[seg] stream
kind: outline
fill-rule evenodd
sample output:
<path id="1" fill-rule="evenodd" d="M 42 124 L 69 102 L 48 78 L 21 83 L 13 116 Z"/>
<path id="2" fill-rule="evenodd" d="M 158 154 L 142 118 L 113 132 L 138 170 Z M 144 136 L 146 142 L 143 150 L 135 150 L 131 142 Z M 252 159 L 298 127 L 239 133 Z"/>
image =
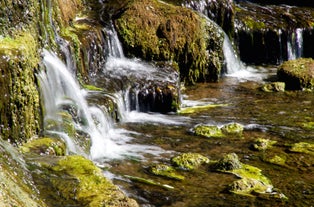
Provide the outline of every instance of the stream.
<path id="1" fill-rule="evenodd" d="M 212 105 L 217 107 L 204 108 L 191 114 L 172 113 L 168 114 L 141 112 L 135 91 L 134 108 L 130 107 L 130 86 L 139 80 L 152 81 L 165 81 L 176 84 L 178 75 L 167 71 L 160 72 L 154 66 L 137 59 L 126 59 L 119 49 L 120 45 L 116 42 L 101 75 L 94 77 L 93 84 L 103 90 L 97 91 L 82 89 L 69 68 L 51 52 L 44 50 L 44 62 L 46 70 L 39 74 L 45 106 L 45 128 L 47 134 L 58 134 L 68 144 L 68 153 L 80 154 L 92 160 L 103 169 L 104 175 L 109 178 L 129 196 L 137 200 L 140 205 L 146 207 L 176 206 L 187 207 L 221 206 L 311 206 L 314 202 L 314 182 L 312 175 L 314 168 L 314 160 L 312 155 L 290 151 L 290 145 L 299 142 L 314 142 L 314 133 L 312 125 L 306 125 L 314 122 L 314 93 L 303 91 L 292 91 L 269 93 L 260 90 L 260 86 L 265 82 L 274 78 L 276 74 L 276 67 L 249 67 L 240 62 L 230 49 L 230 43 L 224 45 L 226 64 L 229 70 L 218 83 L 204 83 L 186 87 L 182 92 L 182 108 L 196 106 Z M 259 168 L 265 176 L 269 178 L 275 188 L 286 196 L 288 200 L 259 196 L 243 196 L 230 193 L 225 189 L 238 178 L 234 175 L 211 171 L 204 166 L 192 171 L 178 171 L 186 178 L 181 181 L 172 180 L 152 175 L 146 170 L 154 163 L 163 163 L 168 164 L 173 156 L 188 152 L 200 153 L 212 160 L 218 160 L 228 153 L 236 153 L 242 162 Z M 242 137 L 231 135 L 221 138 L 206 138 L 194 135 L 191 130 L 196 124 L 206 124 L 221 126 L 230 123 L 238 123 L 244 126 Z M 89 153 L 77 140 L 71 139 L 65 132 L 62 114 L 65 110 L 71 114 L 75 129 L 90 139 L 91 145 Z M 272 149 L 260 151 L 252 150 L 251 146 L 257 138 L 269 139 L 277 142 Z M 118 106 L 119 122 L 112 119 L 102 100 L 108 96 Z M 153 185 L 135 181 L 129 178 L 134 177 L 152 180 L 161 185 Z M 285 161 L 283 165 L 272 164 L 269 159 L 275 156 L 283 157 Z M 47 128 L 52 121 L 59 123 L 59 127 L 52 129 Z"/>

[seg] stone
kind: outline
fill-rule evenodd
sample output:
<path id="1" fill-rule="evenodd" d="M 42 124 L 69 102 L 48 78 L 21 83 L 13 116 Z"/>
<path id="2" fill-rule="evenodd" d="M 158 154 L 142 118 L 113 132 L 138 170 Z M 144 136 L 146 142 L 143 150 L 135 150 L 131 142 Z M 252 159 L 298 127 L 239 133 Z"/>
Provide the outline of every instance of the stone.
<path id="1" fill-rule="evenodd" d="M 279 80 L 285 82 L 286 86 L 287 89 L 292 90 L 313 90 L 314 88 L 314 60 L 310 58 L 298 58 L 300 59 L 286 61 L 278 68 L 277 75 Z"/>
<path id="2" fill-rule="evenodd" d="M 209 158 L 206 157 L 198 153 L 185 153 L 181 154 L 172 158 L 171 161 L 175 166 L 181 169 L 186 170 L 193 170 L 204 164 L 206 164 L 210 162 Z"/>
<path id="3" fill-rule="evenodd" d="M 273 141 L 268 139 L 261 138 L 257 138 L 259 139 L 256 139 L 254 143 L 251 146 L 251 147 L 253 150 L 262 151 L 266 150 L 270 148 L 275 144 L 277 143 L 277 141 Z"/>
<path id="4" fill-rule="evenodd" d="M 229 171 L 242 168 L 242 164 L 239 159 L 237 155 L 238 154 L 233 153 L 229 153 L 231 154 L 228 154 L 221 159 L 214 165 L 214 169 L 220 171 Z"/>
<path id="5" fill-rule="evenodd" d="M 231 123 L 224 125 L 221 129 L 224 134 L 229 135 L 242 135 L 243 129 L 244 131 L 244 126 L 238 123 Z"/>
<path id="6" fill-rule="evenodd" d="M 284 92 L 285 90 L 285 82 L 274 82 L 272 83 L 268 83 L 264 84 L 261 88 L 262 91 L 267 92 Z"/>
<path id="7" fill-rule="evenodd" d="M 31 140 L 19 147 L 22 153 L 34 153 L 40 155 L 62 156 L 64 156 L 66 153 L 66 145 L 63 140 L 57 139 L 58 138 L 54 138 L 44 137 L 46 138 L 42 138 Z"/>
<path id="8" fill-rule="evenodd" d="M 171 166 L 164 164 L 156 164 L 154 165 L 149 167 L 149 172 L 155 175 L 164 177 L 176 180 L 184 180 L 184 176 L 183 176 L 176 172 L 176 170 Z"/>
<path id="9" fill-rule="evenodd" d="M 311 155 L 314 155 L 314 144 L 306 142 L 300 142 L 292 144 L 290 149 L 288 149 L 292 152 L 296 152 L 303 153 Z"/>
<path id="10" fill-rule="evenodd" d="M 206 137 L 209 138 L 220 138 L 225 137 L 225 133 L 224 135 L 222 131 L 218 126 L 210 125 L 204 125 L 200 124 L 200 125 L 195 126 L 192 131 L 193 131 L 195 135 L 200 136 Z"/>

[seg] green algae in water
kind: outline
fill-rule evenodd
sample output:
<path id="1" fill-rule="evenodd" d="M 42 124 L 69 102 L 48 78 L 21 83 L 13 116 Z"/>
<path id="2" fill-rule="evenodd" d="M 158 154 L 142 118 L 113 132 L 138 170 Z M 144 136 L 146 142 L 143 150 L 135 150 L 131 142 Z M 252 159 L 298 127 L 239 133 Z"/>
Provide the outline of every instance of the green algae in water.
<path id="1" fill-rule="evenodd" d="M 296 143 L 291 146 L 290 151 L 295 152 L 304 153 L 312 155 L 314 155 L 314 144 L 309 143 L 305 142 L 298 142 L 300 143 Z"/>
<path id="2" fill-rule="evenodd" d="M 200 165 L 205 164 L 210 162 L 209 158 L 206 157 L 198 153 L 184 153 L 182 154 L 181 154 L 172 158 L 171 161 L 174 165 L 181 169 L 186 170 L 193 170 L 199 167 Z"/>
<path id="3" fill-rule="evenodd" d="M 191 114 L 199 112 L 208 110 L 209 109 L 219 107 L 224 107 L 229 105 L 227 104 L 209 104 L 207 105 L 199 106 L 195 106 L 191 107 L 181 108 L 178 112 L 178 114 Z"/>
<path id="4" fill-rule="evenodd" d="M 149 172 L 150 172 L 155 175 L 164 177 L 176 180 L 184 180 L 184 176 L 183 176 L 176 172 L 176 170 L 171 166 L 164 164 L 157 164 L 150 167 L 149 168 Z"/>
<path id="5" fill-rule="evenodd" d="M 232 123 L 224 125 L 221 129 L 224 134 L 231 135 L 241 135 L 244 129 L 243 125 L 236 123 Z"/>
<path id="6" fill-rule="evenodd" d="M 256 139 L 254 143 L 252 145 L 252 149 L 259 151 L 261 151 L 266 150 L 270 148 L 275 144 L 277 143 L 277 141 L 273 141 L 268 139 L 261 138 L 257 138 L 259 139 Z"/>
<path id="7" fill-rule="evenodd" d="M 23 153 L 32 153 L 50 155 L 54 155 L 61 156 L 66 154 L 66 146 L 64 142 L 58 139 L 54 138 L 49 138 L 45 137 L 47 138 L 41 138 L 29 141 L 20 147 L 20 149 L 22 152 Z"/>
<path id="8" fill-rule="evenodd" d="M 222 131 L 218 126 L 202 125 L 197 125 L 193 130 L 195 134 L 195 135 L 202 136 L 209 138 L 213 137 L 214 138 L 220 138 L 225 137 L 225 133 L 224 135 Z"/>
<path id="9" fill-rule="evenodd" d="M 133 181 L 142 183 L 155 186 L 161 187 L 167 189 L 173 189 L 175 188 L 171 186 L 166 184 L 162 184 L 158 182 L 154 181 L 150 179 L 147 179 L 139 177 L 127 175 L 125 175 L 125 177 Z"/>

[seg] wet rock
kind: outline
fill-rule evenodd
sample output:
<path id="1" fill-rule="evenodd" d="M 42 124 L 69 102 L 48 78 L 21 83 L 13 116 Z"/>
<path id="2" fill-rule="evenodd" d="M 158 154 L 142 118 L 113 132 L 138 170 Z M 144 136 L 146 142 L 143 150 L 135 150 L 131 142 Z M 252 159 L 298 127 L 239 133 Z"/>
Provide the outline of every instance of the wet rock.
<path id="1" fill-rule="evenodd" d="M 261 138 L 257 138 L 259 139 L 256 139 L 254 143 L 251 145 L 251 149 L 259 151 L 264 151 L 270 148 L 275 144 L 277 143 L 277 141 L 273 141 L 268 139 Z"/>
<path id="2" fill-rule="evenodd" d="M 175 169 L 171 166 L 164 164 L 155 164 L 157 165 L 150 166 L 148 170 L 149 170 L 149 172 L 155 175 L 164 177 L 176 180 L 184 180 L 184 176 L 181 175 L 177 173 Z"/>
<path id="3" fill-rule="evenodd" d="M 200 154 L 196 153 L 184 153 L 182 154 L 181 154 L 172 158 L 171 161 L 175 166 L 181 169 L 188 170 L 193 170 L 197 168 L 203 164 L 209 163 L 210 161 L 208 158 Z"/>
<path id="4" fill-rule="evenodd" d="M 285 82 L 286 84 L 286 88 L 290 90 L 305 90 L 303 89 L 312 90 L 314 89 L 314 60 L 310 58 L 299 58 L 301 59 L 287 61 L 282 64 L 279 68 L 277 72 L 278 79 Z"/>
<path id="5" fill-rule="evenodd" d="M 48 206 L 42 199 L 37 189 L 34 184 L 33 179 L 22 155 L 10 144 L 0 138 L 0 169 L 0 182 L 1 186 L 0 195 L 0 206 L 17 206 L 30 207 L 39 206 L 44 207 Z"/>
<path id="6" fill-rule="evenodd" d="M 237 3 L 235 22 L 236 27 L 235 42 L 238 46 L 241 60 L 247 63 L 254 64 L 279 64 L 284 61 L 290 59 L 294 59 L 300 57 L 314 57 L 313 49 L 309 46 L 313 42 L 312 37 L 313 29 L 312 29 L 314 13 L 314 9 L 306 7 L 290 7 L 286 5 L 260 5 L 245 1 Z"/>
<path id="7" fill-rule="evenodd" d="M 214 165 L 214 169 L 220 171 L 229 171 L 242 168 L 242 164 L 239 159 L 237 155 L 238 154 L 233 153 L 229 153 L 231 154 L 228 154 L 221 159 Z"/>
<path id="8" fill-rule="evenodd" d="M 314 144 L 309 143 L 305 142 L 300 142 L 298 143 L 292 144 L 291 148 L 289 150 L 292 152 L 306 153 L 307 154 L 314 155 Z"/>
<path id="9" fill-rule="evenodd" d="M 229 135 L 237 135 L 241 136 L 244 129 L 244 126 L 238 123 L 231 123 L 224 125 L 221 129 L 224 134 Z"/>
<path id="10" fill-rule="evenodd" d="M 308 0 L 297 0 L 299 1 L 291 0 L 234 0 L 238 2 L 245 1 L 247 1 L 264 5 L 279 5 L 284 4 L 294 6 L 308 6 L 313 7 L 314 5 L 314 3 Z"/>
<path id="11" fill-rule="evenodd" d="M 199 112 L 213 108 L 217 107 L 221 107 L 228 106 L 227 104 L 210 104 L 206 105 L 196 106 L 189 107 L 185 107 L 181 108 L 178 112 L 180 114 L 190 114 Z"/>
<path id="12" fill-rule="evenodd" d="M 147 0 L 137 0 L 127 5 L 123 12 L 115 17 L 115 23 L 118 34 L 123 44 L 124 50 L 128 56 L 134 56 L 142 58 L 146 60 L 167 61 L 174 61 L 178 63 L 180 70 L 181 79 L 185 82 L 193 84 L 198 81 L 218 81 L 222 67 L 223 59 L 223 54 L 222 47 L 224 35 L 217 25 L 207 20 L 191 10 L 183 7 L 160 2 L 156 0 L 151 1 Z"/>
<path id="13" fill-rule="evenodd" d="M 135 201 L 129 198 L 107 179 L 103 175 L 102 171 L 93 164 L 90 160 L 78 155 L 71 155 L 73 156 L 57 157 L 46 156 L 44 157 L 35 157 L 29 160 L 29 164 L 33 169 L 33 175 L 36 179 L 36 185 L 38 186 L 42 196 L 45 197 L 47 203 L 52 206 L 120 206 L 133 207 L 138 205 Z"/>
<path id="14" fill-rule="evenodd" d="M 54 138 L 50 138 L 46 137 L 47 138 L 42 138 L 31 140 L 21 146 L 20 147 L 21 152 L 24 153 L 34 153 L 40 155 L 47 155 L 62 156 L 66 154 L 66 145 L 62 140 Z"/>
<path id="15" fill-rule="evenodd" d="M 262 174 L 260 169 L 253 166 L 241 163 L 238 157 L 235 153 L 229 153 L 215 164 L 211 166 L 215 170 L 236 175 L 240 179 L 235 181 L 228 186 L 228 190 L 233 193 L 241 195 L 249 196 L 253 196 L 266 197 L 273 198 L 274 197 L 282 199 L 287 199 L 287 197 L 283 194 L 274 189 L 273 185 L 272 185 L 270 180 Z"/>
<path id="16" fill-rule="evenodd" d="M 273 164 L 281 166 L 286 166 L 286 158 L 287 160 L 286 156 L 282 155 L 273 155 L 275 156 L 267 157 L 264 159 L 265 161 L 270 163 Z"/>
<path id="17" fill-rule="evenodd" d="M 261 88 L 262 91 L 267 92 L 284 92 L 285 90 L 285 83 L 283 82 L 271 82 L 273 83 L 268 83 L 264 84 Z"/>
<path id="18" fill-rule="evenodd" d="M 218 138 L 225 137 L 225 133 L 224 135 L 220 127 L 212 125 L 204 125 L 200 124 L 200 125 L 195 126 L 192 131 L 193 131 L 195 135 L 200 136 L 208 137 L 209 138 L 213 137 L 214 138 Z"/>

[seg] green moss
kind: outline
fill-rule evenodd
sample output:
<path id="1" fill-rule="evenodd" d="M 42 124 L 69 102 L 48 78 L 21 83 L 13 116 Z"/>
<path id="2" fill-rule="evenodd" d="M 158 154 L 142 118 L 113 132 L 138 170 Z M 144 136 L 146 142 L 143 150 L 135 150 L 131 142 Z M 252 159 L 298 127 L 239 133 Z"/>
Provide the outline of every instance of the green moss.
<path id="1" fill-rule="evenodd" d="M 286 156 L 280 155 L 276 155 L 274 156 L 269 158 L 264 161 L 266 161 L 273 164 L 281 166 L 286 166 L 286 158 L 287 160 Z"/>
<path id="2" fill-rule="evenodd" d="M 266 27 L 265 23 L 261 21 L 256 21 L 258 20 L 254 19 L 250 16 L 246 16 L 246 18 L 242 20 L 247 28 L 250 30 L 265 30 L 266 28 Z"/>
<path id="3" fill-rule="evenodd" d="M 38 133 L 40 120 L 39 115 L 39 97 L 34 74 L 40 61 L 38 50 L 38 42 L 36 38 L 36 32 L 31 29 L 19 33 L 17 32 L 15 36 L 11 37 L 8 36 L 0 38 L 0 63 L 1 67 L 0 72 L 2 75 L 0 78 L 0 88 L 3 94 L 0 98 L 1 132 L 4 139 L 12 138 L 12 142 L 19 143 L 24 141 Z"/>
<path id="4" fill-rule="evenodd" d="M 243 125 L 236 123 L 232 123 L 224 125 L 221 129 L 224 134 L 229 135 L 242 135 L 242 133 L 244 129 Z"/>
<path id="5" fill-rule="evenodd" d="M 190 114 L 199 112 L 213 108 L 220 107 L 229 106 L 226 104 L 209 104 L 207 105 L 200 106 L 196 106 L 190 107 L 182 108 L 177 112 L 180 114 Z"/>
<path id="6" fill-rule="evenodd" d="M 80 205 L 85 206 L 101 207 L 102 206 L 138 206 L 136 202 L 126 197 L 121 191 L 102 175 L 102 171 L 98 168 L 89 160 L 77 155 L 65 157 L 59 160 L 57 164 L 51 167 L 51 169 L 54 173 L 63 177 L 66 175 L 72 177 L 72 179 L 67 178 L 67 180 L 56 178 L 51 178 L 51 182 L 55 189 L 57 190 L 61 197 L 67 200 L 73 200 L 79 203 Z"/>
<path id="7" fill-rule="evenodd" d="M 177 173 L 175 169 L 173 167 L 163 164 L 157 164 L 150 167 L 149 168 L 149 172 L 150 172 L 155 175 L 161 176 L 172 179 L 179 180 L 184 180 L 184 176 L 181 175 Z"/>
<path id="8" fill-rule="evenodd" d="M 181 169 L 188 170 L 193 170 L 197 168 L 201 165 L 204 164 L 209 163 L 210 160 L 206 157 L 200 154 L 196 153 L 185 153 L 181 154 L 172 158 L 171 161 L 174 165 Z"/>
<path id="9" fill-rule="evenodd" d="M 54 155 L 61 156 L 65 155 L 66 151 L 66 146 L 64 142 L 58 139 L 54 138 L 38 138 L 40 139 L 31 140 L 21 146 L 20 147 L 21 152 L 24 153 L 32 153 L 50 155 Z"/>
<path id="10" fill-rule="evenodd" d="M 314 144 L 305 142 L 298 142 L 300 143 L 296 143 L 291 146 L 290 151 L 295 152 L 304 153 L 312 155 L 314 155 Z"/>
<path id="11" fill-rule="evenodd" d="M 95 91 L 103 91 L 103 89 L 101 88 L 99 88 L 93 85 L 90 85 L 84 84 L 83 87 L 84 88 L 88 90 Z"/>
<path id="12" fill-rule="evenodd" d="M 187 82 L 192 83 L 200 80 L 217 79 L 221 69 L 222 57 L 222 49 L 223 35 L 215 25 L 201 17 L 189 9 L 160 2 L 156 0 L 140 0 L 129 3 L 124 12 L 116 19 L 115 24 L 124 46 L 129 55 L 134 55 L 149 60 L 169 60 L 176 61 L 179 66 L 182 79 Z"/>
<path id="13" fill-rule="evenodd" d="M 210 138 L 218 138 L 225 137 L 225 136 L 222 131 L 218 126 L 208 125 L 197 125 L 193 130 L 196 136 L 202 136 Z"/>
<path id="14" fill-rule="evenodd" d="M 216 163 L 213 165 L 214 169 L 220 171 L 224 172 L 242 168 L 242 164 L 239 160 L 238 156 L 234 153 L 231 153 L 226 155 Z"/>
<path id="15" fill-rule="evenodd" d="M 264 84 L 261 88 L 261 90 L 265 92 L 284 92 L 285 90 L 285 83 L 283 82 L 272 82 L 274 83 L 270 83 Z"/>
<path id="16" fill-rule="evenodd" d="M 270 148 L 275 144 L 277 143 L 277 141 L 273 141 L 268 139 L 259 138 L 254 141 L 256 142 L 252 144 L 252 149 L 260 151 L 262 151 L 266 150 Z"/>
<path id="17" fill-rule="evenodd" d="M 301 58 L 299 59 L 286 61 L 280 66 L 277 72 L 277 73 L 279 80 L 285 82 L 287 88 L 290 89 L 298 90 L 302 89 L 313 90 L 314 88 L 314 60 L 310 58 Z"/>
<path id="18" fill-rule="evenodd" d="M 158 182 L 154 181 L 150 179 L 147 179 L 139 177 L 133 176 L 125 175 L 125 177 L 133 181 L 141 183 L 150 185 L 155 186 L 161 187 L 167 189 L 172 189 L 175 188 L 171 186 L 166 184 L 162 184 Z"/>
<path id="19" fill-rule="evenodd" d="M 301 127 L 304 129 L 309 130 L 314 130 L 314 121 L 308 121 L 310 122 L 302 123 Z"/>

